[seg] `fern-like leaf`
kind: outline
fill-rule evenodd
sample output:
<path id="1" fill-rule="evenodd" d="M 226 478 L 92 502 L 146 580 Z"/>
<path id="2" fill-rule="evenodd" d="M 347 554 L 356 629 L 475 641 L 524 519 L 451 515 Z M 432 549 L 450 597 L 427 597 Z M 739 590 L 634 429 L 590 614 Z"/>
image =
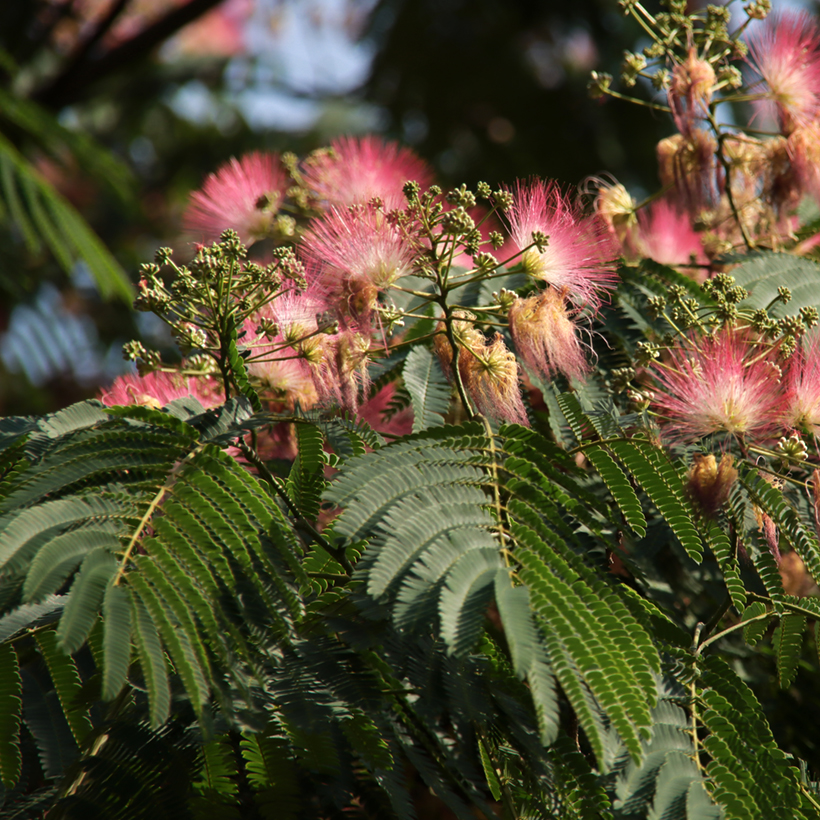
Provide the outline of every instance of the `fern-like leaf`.
<path id="1" fill-rule="evenodd" d="M 321 432 L 313 425 L 305 423 L 296 425 L 296 435 L 298 446 L 298 454 L 292 465 L 288 480 L 288 494 L 303 517 L 310 521 L 315 521 L 318 516 L 321 502 L 321 495 L 326 483 L 324 476 L 325 461 L 323 451 L 323 438 Z"/>
<path id="2" fill-rule="evenodd" d="M 408 353 L 402 372 L 402 378 L 411 398 L 414 415 L 413 432 L 418 432 L 432 426 L 438 426 L 444 424 L 444 416 L 449 408 L 451 389 L 443 373 L 436 357 L 424 347 L 415 347 Z"/>
<path id="3" fill-rule="evenodd" d="M 46 662 L 66 719 L 76 741 L 79 746 L 92 727 L 89 713 L 78 701 L 82 685 L 74 660 L 59 648 L 54 630 L 37 633 L 36 641 Z"/>
<path id="4" fill-rule="evenodd" d="M 0 780 L 5 787 L 9 789 L 15 785 L 20 776 L 22 761 L 19 742 L 22 700 L 22 682 L 20 674 L 17 654 L 14 646 L 7 644 L 0 644 Z"/>
<path id="5" fill-rule="evenodd" d="M 126 586 L 113 584 L 113 579 L 106 588 L 103 603 L 103 674 L 102 697 L 107 700 L 113 699 L 121 690 L 125 683 L 131 656 L 131 630 L 132 604 L 130 591 Z"/>
<path id="6" fill-rule="evenodd" d="M 88 554 L 81 566 L 77 577 L 72 585 L 66 606 L 61 618 L 57 633 L 58 644 L 64 652 L 73 653 L 83 645 L 94 622 L 103 599 L 107 584 L 117 572 L 118 564 L 114 556 L 105 549 L 97 548 Z"/>
<path id="7" fill-rule="evenodd" d="M 10 214 L 23 234 L 30 249 L 36 251 L 43 240 L 65 271 L 70 274 L 77 257 L 85 261 L 103 296 L 115 296 L 130 301 L 133 294 L 127 275 L 113 257 L 72 206 L 40 176 L 6 137 L 0 135 L 0 177 L 5 202 Z"/>
<path id="8" fill-rule="evenodd" d="M 628 525 L 640 538 L 646 534 L 646 521 L 639 500 L 627 478 L 615 462 L 604 449 L 592 446 L 585 449 L 585 454 L 605 482 L 623 515 Z"/>
<path id="9" fill-rule="evenodd" d="M 785 614 L 780 617 L 780 622 L 772 637 L 772 643 L 777 655 L 778 678 L 780 687 L 785 689 L 790 686 L 796 674 L 806 622 L 806 617 L 802 614 Z"/>

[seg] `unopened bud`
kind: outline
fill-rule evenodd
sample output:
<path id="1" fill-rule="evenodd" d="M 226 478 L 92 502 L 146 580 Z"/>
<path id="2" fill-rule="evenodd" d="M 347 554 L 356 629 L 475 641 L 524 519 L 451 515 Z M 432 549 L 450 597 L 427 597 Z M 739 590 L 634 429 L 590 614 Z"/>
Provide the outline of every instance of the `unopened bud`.
<path id="1" fill-rule="evenodd" d="M 599 99 L 606 95 L 610 89 L 613 80 L 612 75 L 602 72 L 592 71 L 590 77 L 587 87 L 591 99 Z"/>
<path id="2" fill-rule="evenodd" d="M 756 2 L 752 2 L 744 6 L 744 10 L 749 17 L 753 19 L 762 20 L 768 16 L 772 8 L 771 0 L 756 0 Z"/>
<path id="3" fill-rule="evenodd" d="M 793 432 L 788 438 L 783 437 L 779 440 L 775 449 L 779 453 L 788 461 L 805 461 L 808 457 L 808 449 L 805 443 L 797 432 Z"/>

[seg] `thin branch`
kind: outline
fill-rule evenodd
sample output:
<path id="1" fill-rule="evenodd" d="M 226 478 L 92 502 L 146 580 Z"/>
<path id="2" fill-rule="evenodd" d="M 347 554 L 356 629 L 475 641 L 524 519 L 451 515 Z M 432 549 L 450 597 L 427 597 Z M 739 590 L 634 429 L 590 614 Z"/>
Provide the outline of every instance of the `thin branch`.
<path id="1" fill-rule="evenodd" d="M 185 5 L 175 8 L 130 39 L 93 60 L 86 54 L 81 62 L 75 65 L 70 65 L 48 83 L 35 92 L 31 98 L 40 104 L 55 110 L 60 109 L 80 99 L 88 87 L 101 78 L 106 78 L 143 58 L 178 31 L 225 0 L 190 0 Z"/>
<path id="2" fill-rule="evenodd" d="M 185 463 L 199 453 L 204 445 L 200 445 L 191 452 L 173 468 L 168 478 L 151 501 L 133 534 L 123 554 L 113 585 L 117 586 L 125 575 L 126 567 L 132 553 L 142 533 L 165 495 L 173 486 L 176 481 L 176 477 Z"/>
<path id="3" fill-rule="evenodd" d="M 241 440 L 237 443 L 243 454 L 253 465 L 263 479 L 283 501 L 292 515 L 296 520 L 296 527 L 310 536 L 312 540 L 342 566 L 349 577 L 353 573 L 353 568 L 346 556 L 344 549 L 334 548 L 308 520 L 304 518 L 288 496 L 281 484 L 280 480 L 270 472 L 264 463 L 247 443 Z"/>

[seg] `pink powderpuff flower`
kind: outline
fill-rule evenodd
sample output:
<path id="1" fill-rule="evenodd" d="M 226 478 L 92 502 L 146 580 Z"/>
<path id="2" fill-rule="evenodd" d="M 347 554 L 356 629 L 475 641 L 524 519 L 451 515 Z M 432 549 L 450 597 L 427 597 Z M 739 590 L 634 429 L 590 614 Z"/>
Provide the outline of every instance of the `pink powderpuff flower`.
<path id="1" fill-rule="evenodd" d="M 508 213 L 512 243 L 517 251 L 526 248 L 521 257 L 521 262 L 528 274 L 534 278 L 543 280 L 563 293 L 575 304 L 588 304 L 594 311 L 599 308 L 604 295 L 615 287 L 618 279 L 614 263 L 617 251 L 605 223 L 598 215 L 584 216 L 578 206 L 572 204 L 555 183 L 535 180 L 527 184 L 517 183 L 513 190 L 514 203 Z M 542 252 L 531 246 L 533 232 L 540 232 L 548 236 L 548 241 Z"/>
<path id="2" fill-rule="evenodd" d="M 770 95 L 777 110 L 783 132 L 789 134 L 798 126 L 806 126 L 820 115 L 820 31 L 814 18 L 806 12 L 783 12 L 769 18 L 749 39 L 748 62 L 763 78 L 768 86 Z"/>
<path id="3" fill-rule="evenodd" d="M 792 354 L 787 363 L 783 380 L 785 389 L 781 404 L 780 423 L 782 427 L 794 429 L 820 436 L 820 335 L 816 333 L 809 339 L 804 339 L 800 347 Z"/>
<path id="4" fill-rule="evenodd" d="M 259 321 L 268 320 L 275 324 L 281 337 L 287 344 L 300 348 L 316 336 L 320 329 L 319 318 L 334 306 L 313 282 L 304 291 L 293 288 L 280 290 L 272 301 L 268 302 L 260 311 L 257 317 Z"/>
<path id="5" fill-rule="evenodd" d="M 683 339 L 665 362 L 654 362 L 650 368 L 657 384 L 652 404 L 663 420 L 663 429 L 670 441 L 694 441 L 713 433 L 726 432 L 741 436 L 752 434 L 758 437 L 767 437 L 774 429 L 783 391 L 779 367 L 766 355 L 761 355 L 761 350 L 748 335 L 725 328 L 712 337 Z"/>
<path id="6" fill-rule="evenodd" d="M 409 149 L 370 135 L 362 138 L 340 137 L 331 142 L 331 152 L 316 154 L 307 161 L 303 170 L 304 180 L 317 198 L 330 206 L 344 206 L 369 203 L 373 198 L 380 198 L 387 210 L 403 208 L 407 203 L 402 188 L 407 181 L 415 181 L 424 189 L 431 184 L 433 176 L 429 166 Z"/>
<path id="7" fill-rule="evenodd" d="M 250 350 L 246 365 L 249 375 L 257 381 L 260 394 L 263 399 L 283 403 L 292 408 L 297 403 L 305 410 L 317 404 L 318 396 L 309 364 L 302 354 L 298 344 L 298 338 L 293 339 L 293 346 L 283 333 L 265 334 L 256 321 L 247 320 L 245 324 L 245 333 L 241 343 Z"/>
<path id="8" fill-rule="evenodd" d="M 549 380 L 559 371 L 568 378 L 582 380 L 589 369 L 572 315 L 562 294 L 555 288 L 548 288 L 540 293 L 526 298 L 516 298 L 509 310 L 508 318 L 510 330 L 517 352 L 529 369 Z"/>
<path id="9" fill-rule="evenodd" d="M 289 180 L 277 153 L 252 152 L 239 159 L 233 158 L 207 177 L 201 189 L 191 194 L 189 205 L 183 217 L 183 223 L 187 232 L 203 243 L 215 241 L 228 228 L 236 230 L 242 242 L 248 244 L 267 237 L 289 186 Z"/>
<path id="10" fill-rule="evenodd" d="M 660 199 L 637 213 L 637 224 L 627 240 L 629 247 L 636 256 L 650 258 L 661 264 L 679 267 L 689 267 L 699 281 L 705 278 L 705 270 L 692 267 L 692 263 L 699 265 L 707 262 L 699 234 L 693 228 L 688 215 L 677 208 L 675 204 L 667 199 Z"/>
<path id="11" fill-rule="evenodd" d="M 391 221 L 381 208 L 372 203 L 344 208 L 332 208 L 322 217 L 314 221 L 302 240 L 305 258 L 317 268 L 317 284 L 323 288 L 329 300 L 335 300 L 341 304 L 343 314 L 348 314 L 356 319 L 366 319 L 374 307 L 379 293 L 394 284 L 397 279 L 410 273 L 417 253 L 415 246 L 405 233 Z"/>
<path id="12" fill-rule="evenodd" d="M 105 406 L 128 405 L 141 405 L 159 409 L 176 399 L 190 396 L 196 399 L 206 409 L 222 405 L 224 398 L 221 387 L 210 377 L 186 377 L 178 373 L 155 371 L 142 376 L 135 373 L 117 377 L 109 389 L 100 391 L 99 398 Z"/>
<path id="13" fill-rule="evenodd" d="M 252 349 L 247 361 L 248 372 L 259 380 L 272 400 L 283 401 L 292 407 L 297 401 L 302 408 L 313 407 L 318 401 L 318 393 L 314 381 L 312 364 L 319 364 L 323 355 L 324 329 L 331 323 L 323 322 L 320 327 L 320 319 L 329 307 L 314 285 L 305 291 L 294 289 L 282 290 L 253 317 L 246 321 L 244 343 Z"/>

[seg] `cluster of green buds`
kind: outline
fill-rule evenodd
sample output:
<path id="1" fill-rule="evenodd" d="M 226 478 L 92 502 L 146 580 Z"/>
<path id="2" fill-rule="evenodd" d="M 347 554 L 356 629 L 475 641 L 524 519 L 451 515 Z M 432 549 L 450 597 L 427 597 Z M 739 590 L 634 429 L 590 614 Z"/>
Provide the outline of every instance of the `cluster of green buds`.
<path id="1" fill-rule="evenodd" d="M 743 7 L 747 18 L 745 23 L 735 30 L 730 30 L 730 11 L 726 6 L 714 4 L 691 11 L 687 0 L 662 0 L 661 4 L 667 10 L 656 14 L 650 13 L 639 0 L 620 0 L 619 4 L 626 15 L 631 15 L 651 38 L 652 42 L 639 53 L 627 52 L 624 58 L 621 79 L 625 87 L 633 87 L 638 77 L 646 78 L 657 88 L 668 88 L 672 79 L 668 70 L 668 64 L 681 65 L 691 53 L 697 53 L 701 61 L 711 66 L 719 84 L 734 88 L 739 87 L 738 72 L 729 62 L 745 55 L 746 47 L 740 38 L 749 21 L 764 19 L 772 9 L 769 0 L 750 3 Z M 600 75 L 593 79 L 593 86 L 607 94 L 608 89 L 601 89 Z"/>
<path id="2" fill-rule="evenodd" d="M 156 253 L 154 263 L 142 265 L 135 310 L 152 312 L 166 323 L 179 346 L 185 352 L 211 358 L 218 362 L 225 356 L 225 339 L 266 304 L 275 298 L 285 280 L 293 287 L 305 287 L 304 267 L 290 247 L 279 247 L 273 250 L 273 261 L 264 266 L 247 259 L 247 251 L 234 230 L 226 230 L 217 243 L 199 247 L 193 259 L 187 264 L 176 264 L 169 248 L 160 248 Z M 141 344 L 131 342 L 124 347 L 125 358 L 141 361 L 142 370 L 154 369 L 160 365 L 159 354 L 147 352 Z"/>
<path id="3" fill-rule="evenodd" d="M 809 306 L 801 307 L 795 314 L 778 318 L 772 315 L 773 310 L 778 304 L 786 305 L 791 299 L 791 293 L 787 287 L 779 287 L 776 295 L 765 308 L 746 308 L 742 303 L 750 297 L 749 291 L 737 284 L 735 277 L 724 273 L 718 273 L 701 284 L 701 291 L 706 298 L 699 300 L 692 290 L 679 285 L 672 285 L 665 296 L 655 295 L 648 298 L 648 310 L 651 317 L 655 319 L 662 316 L 678 334 L 694 328 L 708 334 L 725 325 L 746 325 L 766 340 L 777 341 L 784 355 L 789 355 L 795 348 L 800 337 L 820 322 L 820 315 L 815 307 Z M 650 350 L 651 345 L 643 351 L 642 359 L 655 358 L 655 350 Z"/>

